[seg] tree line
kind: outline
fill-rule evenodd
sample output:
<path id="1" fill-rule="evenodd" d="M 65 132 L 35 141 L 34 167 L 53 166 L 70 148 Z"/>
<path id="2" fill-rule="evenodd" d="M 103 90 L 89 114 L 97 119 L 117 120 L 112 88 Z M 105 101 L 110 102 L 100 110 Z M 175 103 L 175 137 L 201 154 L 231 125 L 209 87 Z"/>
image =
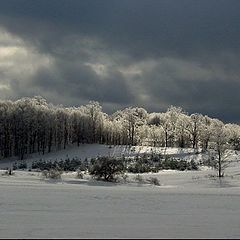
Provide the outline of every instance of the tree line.
<path id="1" fill-rule="evenodd" d="M 36 153 L 37 152 L 43 154 L 59 149 L 64 149 L 69 145 L 74 144 L 78 146 L 84 143 L 96 143 L 114 145 L 144 145 L 168 147 L 184 147 L 200 148 L 204 151 L 214 146 L 220 155 L 222 150 L 223 146 L 230 145 L 235 149 L 240 149 L 240 127 L 238 124 L 224 123 L 218 119 L 212 118 L 198 113 L 190 114 L 186 113 L 182 108 L 171 106 L 166 112 L 152 113 L 148 113 L 144 108 L 136 107 L 129 107 L 109 115 L 103 112 L 100 104 L 95 101 L 91 101 L 87 104 L 79 107 L 71 107 L 55 106 L 39 96 L 31 98 L 26 97 L 15 101 L 6 100 L 0 102 L 0 159 L 17 156 L 22 160 L 28 154 Z"/>

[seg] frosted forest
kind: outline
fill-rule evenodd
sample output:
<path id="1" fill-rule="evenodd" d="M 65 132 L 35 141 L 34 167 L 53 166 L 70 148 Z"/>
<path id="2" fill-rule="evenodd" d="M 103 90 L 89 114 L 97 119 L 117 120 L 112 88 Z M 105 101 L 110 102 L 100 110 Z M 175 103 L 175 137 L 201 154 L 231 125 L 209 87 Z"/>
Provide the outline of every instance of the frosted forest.
<path id="1" fill-rule="evenodd" d="M 5 158 L 16 156 L 21 160 L 28 155 L 36 152 L 44 154 L 49 153 L 54 149 L 65 149 L 67 145 L 75 144 L 78 146 L 85 143 L 95 143 L 111 145 L 143 145 L 165 147 L 191 148 L 195 149 L 200 148 L 202 152 L 212 148 L 217 151 L 227 147 L 228 149 L 240 150 L 240 124 L 225 123 L 218 119 L 214 118 L 198 113 L 188 114 L 180 107 L 171 106 L 166 112 L 152 113 L 148 113 L 144 108 L 138 107 L 129 107 L 109 115 L 103 112 L 100 104 L 95 101 L 91 101 L 87 104 L 79 107 L 71 107 L 55 106 L 42 97 L 37 96 L 32 98 L 23 98 L 16 101 L 0 101 L 0 142 L 1 158 Z"/>
<path id="2" fill-rule="evenodd" d="M 95 101 L 91 101 L 86 105 L 78 107 L 71 107 L 55 106 L 39 96 L 31 98 L 23 98 L 16 101 L 0 101 L 0 140 L 1 158 L 5 158 L 16 156 L 22 161 L 28 154 L 37 153 L 45 154 L 54 150 L 66 149 L 68 145 L 78 145 L 86 143 L 90 144 L 95 143 L 111 145 L 127 145 L 131 146 L 140 145 L 144 145 L 156 147 L 171 147 L 200 149 L 203 152 L 209 149 L 214 149 L 218 159 L 219 177 L 224 173 L 221 172 L 222 156 L 227 149 L 240 150 L 240 126 L 236 124 L 224 123 L 220 120 L 197 113 L 189 115 L 180 107 L 171 106 L 166 112 L 156 113 L 148 113 L 144 108 L 138 107 L 129 107 L 109 115 L 103 112 L 100 104 Z"/>

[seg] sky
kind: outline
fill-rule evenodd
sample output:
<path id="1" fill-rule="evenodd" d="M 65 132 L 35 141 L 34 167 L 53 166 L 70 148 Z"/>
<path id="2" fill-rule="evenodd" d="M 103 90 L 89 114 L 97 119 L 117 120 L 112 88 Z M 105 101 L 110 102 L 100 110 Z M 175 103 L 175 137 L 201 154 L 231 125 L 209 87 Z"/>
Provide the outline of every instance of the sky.
<path id="1" fill-rule="evenodd" d="M 99 101 L 105 112 L 109 113 L 131 106 L 143 107 L 149 112 L 157 112 L 166 111 L 171 105 L 181 107 L 188 113 L 193 113 L 197 112 L 229 122 L 240 123 L 240 57 L 240 1 L 234 0 L 112 0 L 0 0 L 0 99 L 16 100 L 22 97 L 32 97 L 36 95 L 40 95 L 55 104 L 61 104 L 65 106 L 79 106 L 87 103 L 91 100 Z"/>

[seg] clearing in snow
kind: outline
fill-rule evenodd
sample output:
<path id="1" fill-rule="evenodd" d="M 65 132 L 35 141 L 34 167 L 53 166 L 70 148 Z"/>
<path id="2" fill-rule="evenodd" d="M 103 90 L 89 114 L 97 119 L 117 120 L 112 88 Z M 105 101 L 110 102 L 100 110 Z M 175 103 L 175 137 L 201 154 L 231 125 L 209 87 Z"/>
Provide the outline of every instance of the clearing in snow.
<path id="1" fill-rule="evenodd" d="M 240 165 L 236 159 L 226 171 L 225 177 L 221 179 L 214 177 L 215 171 L 209 168 L 203 168 L 198 171 L 182 171 L 164 170 L 157 173 L 150 173 L 140 174 L 144 180 L 152 176 L 159 178 L 160 186 L 137 182 L 134 180 L 137 174 L 129 174 L 128 183 L 110 183 L 91 179 L 89 175 L 85 173 L 83 179 L 76 179 L 76 172 L 65 172 L 60 180 L 52 180 L 44 179 L 40 172 L 14 171 L 14 175 L 10 176 L 4 175 L 5 170 L 0 170 L 0 215 L 0 238 L 7 238 L 240 238 L 240 232 Z M 122 154 L 124 147 L 117 146 L 112 148 L 102 145 L 84 145 L 83 147 L 69 149 L 45 155 L 43 159 L 64 159 L 67 153 L 69 157 L 79 156 L 83 158 L 107 154 Z M 199 157 L 186 150 L 180 153 L 180 149 L 166 149 L 171 154 L 180 154 L 183 158 L 187 155 Z M 30 162 L 44 156 L 33 156 L 25 161 Z M 4 161 L 0 167 L 6 167 L 13 162 Z M 143 147 L 136 147 L 134 151 L 148 151 Z M 135 152 L 130 150 L 129 154 Z"/>

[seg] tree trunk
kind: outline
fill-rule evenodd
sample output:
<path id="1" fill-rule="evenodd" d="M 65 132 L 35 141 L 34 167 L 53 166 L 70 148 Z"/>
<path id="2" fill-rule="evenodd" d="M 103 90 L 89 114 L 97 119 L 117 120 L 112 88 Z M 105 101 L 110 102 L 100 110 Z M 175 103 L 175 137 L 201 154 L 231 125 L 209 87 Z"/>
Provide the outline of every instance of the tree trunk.
<path id="1" fill-rule="evenodd" d="M 168 134 L 166 130 L 165 135 L 165 147 L 168 147 Z"/>
<path id="2" fill-rule="evenodd" d="M 219 150 L 218 153 L 218 176 L 219 178 L 223 177 L 222 169 L 221 154 Z"/>

